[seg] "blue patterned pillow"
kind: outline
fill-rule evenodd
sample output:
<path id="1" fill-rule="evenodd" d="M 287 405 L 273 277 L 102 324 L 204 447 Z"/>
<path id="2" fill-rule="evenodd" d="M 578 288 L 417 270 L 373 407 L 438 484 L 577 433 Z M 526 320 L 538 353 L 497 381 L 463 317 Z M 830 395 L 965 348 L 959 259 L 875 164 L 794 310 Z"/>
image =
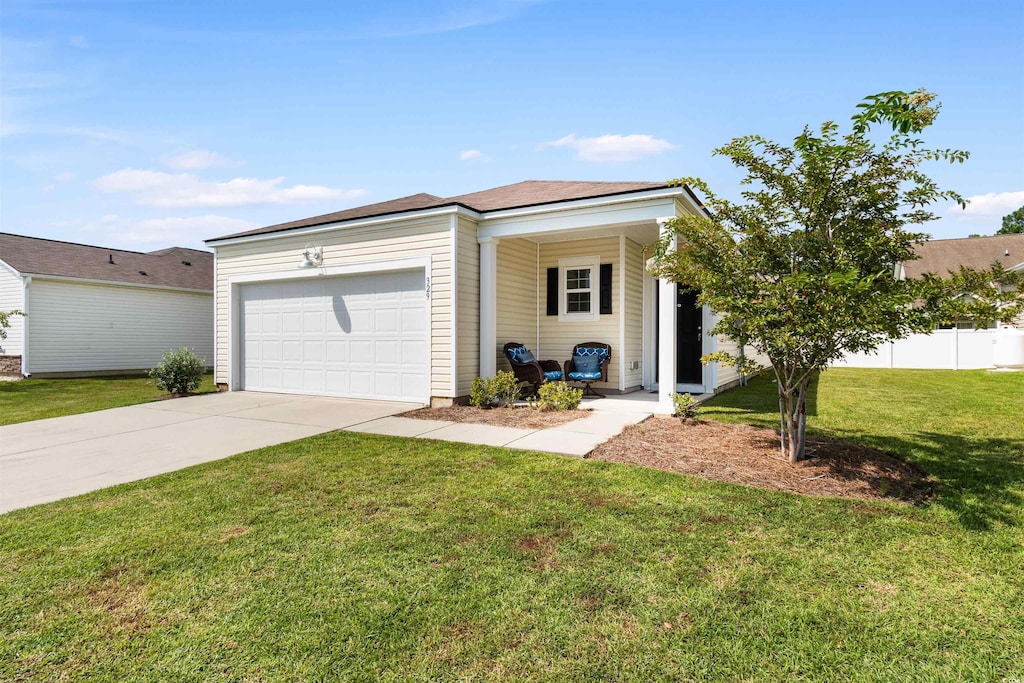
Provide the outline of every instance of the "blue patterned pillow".
<path id="1" fill-rule="evenodd" d="M 517 363 L 523 363 L 535 361 L 535 358 L 532 353 L 525 347 L 522 346 L 513 348 L 509 352 L 513 361 Z"/>
<path id="2" fill-rule="evenodd" d="M 582 347 L 576 350 L 576 355 L 585 357 L 590 356 L 597 356 L 601 362 L 607 357 L 608 353 L 606 349 L 599 347 Z"/>

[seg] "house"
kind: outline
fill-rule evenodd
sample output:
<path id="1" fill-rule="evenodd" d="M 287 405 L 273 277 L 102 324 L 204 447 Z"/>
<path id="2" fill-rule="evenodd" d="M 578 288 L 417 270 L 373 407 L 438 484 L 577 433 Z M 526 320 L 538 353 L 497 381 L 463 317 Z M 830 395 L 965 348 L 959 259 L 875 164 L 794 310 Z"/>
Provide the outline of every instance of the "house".
<path id="1" fill-rule="evenodd" d="M 166 350 L 185 346 L 194 348 L 199 358 L 213 359 L 213 255 L 208 252 L 178 247 L 143 253 L 0 233 L 0 311 L 20 310 L 26 315 L 12 317 L 6 340 L 0 340 L 0 372 L 15 372 L 35 376 L 117 374 L 146 370 L 156 365 Z"/>
<path id="2" fill-rule="evenodd" d="M 421 194 L 206 240 L 215 253 L 216 293 L 216 380 L 223 388 L 397 400 L 443 405 L 467 398 L 473 379 L 508 367 L 500 349 L 508 341 L 522 342 L 540 358 L 565 361 L 576 343 L 598 341 L 613 347 L 607 382 L 594 385 L 602 394 L 660 390 L 659 410 L 670 411 L 672 392 L 710 393 L 740 382 L 735 368 L 700 365 L 700 355 L 734 345 L 729 339 L 705 334 L 716 322 L 708 309 L 695 307 L 694 293 L 646 273 L 644 246 L 656 241 L 667 218 L 705 210 L 688 188 L 652 182 L 587 182 L 527 181 L 449 198 Z"/>
<path id="3" fill-rule="evenodd" d="M 848 354 L 844 360 L 834 365 L 841 367 L 870 367 L 936 369 L 979 369 L 993 367 L 993 344 L 996 334 L 995 325 L 977 330 L 971 321 L 963 321 L 942 326 L 930 334 L 914 334 L 904 339 L 882 345 L 873 354 Z M 899 264 L 896 270 L 897 277 L 912 279 L 931 273 L 943 277 L 955 272 L 962 266 L 982 270 L 990 268 L 997 261 L 1006 269 L 1024 271 L 1024 233 L 983 237 L 932 240 L 916 245 L 915 252 L 919 258 Z M 1024 327 L 1024 316 L 1017 320 L 1017 327 Z"/>

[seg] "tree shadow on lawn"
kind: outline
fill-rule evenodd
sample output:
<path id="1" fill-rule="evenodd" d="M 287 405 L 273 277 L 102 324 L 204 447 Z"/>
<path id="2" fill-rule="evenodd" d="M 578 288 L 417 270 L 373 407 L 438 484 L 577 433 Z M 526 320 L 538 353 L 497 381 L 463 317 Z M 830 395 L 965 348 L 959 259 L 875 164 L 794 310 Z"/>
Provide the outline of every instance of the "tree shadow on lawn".
<path id="1" fill-rule="evenodd" d="M 934 481 L 936 494 L 928 503 L 946 508 L 956 515 L 964 529 L 986 531 L 998 522 L 1015 528 L 1024 524 L 1024 439 L 975 437 L 928 432 L 907 433 L 902 437 L 880 436 L 864 432 L 837 430 L 824 430 L 816 432 L 835 438 L 871 446 L 895 455 L 922 471 Z"/>

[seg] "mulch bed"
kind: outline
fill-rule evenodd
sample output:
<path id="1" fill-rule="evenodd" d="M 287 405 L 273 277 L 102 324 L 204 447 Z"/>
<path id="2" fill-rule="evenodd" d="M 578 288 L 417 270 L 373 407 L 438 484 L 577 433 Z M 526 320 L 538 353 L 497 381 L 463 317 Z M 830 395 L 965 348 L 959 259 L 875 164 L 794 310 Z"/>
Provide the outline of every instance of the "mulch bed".
<path id="1" fill-rule="evenodd" d="M 400 415 L 404 417 L 428 420 L 440 420 L 454 422 L 484 424 L 496 426 L 530 429 L 542 429 L 558 426 L 587 416 L 591 411 L 579 410 L 555 411 L 541 411 L 527 406 L 507 407 L 486 409 L 458 405 L 449 407 L 419 409 Z"/>
<path id="2" fill-rule="evenodd" d="M 652 418 L 640 424 L 628 427 L 618 436 L 596 448 L 589 458 L 638 465 L 755 487 L 810 495 L 868 499 L 894 499 L 918 503 L 931 495 L 932 485 L 923 475 L 908 464 L 880 450 L 840 441 L 808 437 L 807 446 L 808 459 L 793 466 L 779 454 L 779 434 L 769 429 L 707 421 Z"/>

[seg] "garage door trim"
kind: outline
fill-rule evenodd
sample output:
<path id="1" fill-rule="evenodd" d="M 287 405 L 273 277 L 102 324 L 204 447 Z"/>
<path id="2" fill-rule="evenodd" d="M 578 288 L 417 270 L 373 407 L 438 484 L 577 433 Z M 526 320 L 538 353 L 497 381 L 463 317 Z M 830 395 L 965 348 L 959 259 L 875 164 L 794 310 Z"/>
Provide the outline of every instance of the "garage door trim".
<path id="1" fill-rule="evenodd" d="M 423 270 L 426 299 L 426 338 L 428 350 L 428 377 L 426 394 L 423 398 L 424 404 L 429 404 L 431 389 L 430 373 L 432 369 L 430 354 L 433 339 L 430 278 L 432 262 L 431 256 L 364 262 L 307 269 L 283 270 L 233 275 L 228 277 L 228 319 L 229 357 L 227 382 L 229 390 L 234 391 L 241 389 L 239 385 L 241 376 L 239 365 L 241 357 L 239 331 L 241 327 L 239 320 L 240 306 L 239 290 L 241 285 L 276 281 L 301 280 L 342 276 L 418 270 Z"/>

